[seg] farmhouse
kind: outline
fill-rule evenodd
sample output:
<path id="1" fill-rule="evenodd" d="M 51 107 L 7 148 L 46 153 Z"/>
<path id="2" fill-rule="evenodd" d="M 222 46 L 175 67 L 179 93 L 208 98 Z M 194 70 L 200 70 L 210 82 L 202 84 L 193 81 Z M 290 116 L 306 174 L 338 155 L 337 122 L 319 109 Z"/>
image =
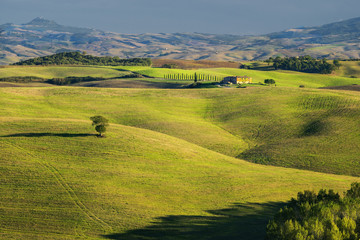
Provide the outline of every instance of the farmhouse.
<path id="1" fill-rule="evenodd" d="M 236 84 L 251 83 L 252 82 L 252 78 L 247 76 L 227 76 L 229 77 L 225 77 L 220 83 L 225 84 L 231 83 Z"/>

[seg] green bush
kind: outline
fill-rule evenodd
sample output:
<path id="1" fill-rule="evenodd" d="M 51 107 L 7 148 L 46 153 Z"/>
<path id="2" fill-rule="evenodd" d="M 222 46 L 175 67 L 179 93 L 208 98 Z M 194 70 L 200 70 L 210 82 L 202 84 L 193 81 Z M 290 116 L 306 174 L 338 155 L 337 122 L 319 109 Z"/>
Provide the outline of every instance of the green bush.
<path id="1" fill-rule="evenodd" d="M 275 80 L 273 79 L 266 79 L 265 78 L 264 83 L 270 85 L 275 84 Z"/>
<path id="2" fill-rule="evenodd" d="M 360 183 L 353 183 L 343 198 L 332 190 L 321 190 L 317 193 L 310 191 L 299 192 L 297 198 L 292 200 L 275 215 L 274 219 L 269 222 L 267 226 L 267 235 L 266 239 L 271 240 L 287 240 L 291 239 L 316 240 L 352 240 L 359 239 L 360 235 Z"/>

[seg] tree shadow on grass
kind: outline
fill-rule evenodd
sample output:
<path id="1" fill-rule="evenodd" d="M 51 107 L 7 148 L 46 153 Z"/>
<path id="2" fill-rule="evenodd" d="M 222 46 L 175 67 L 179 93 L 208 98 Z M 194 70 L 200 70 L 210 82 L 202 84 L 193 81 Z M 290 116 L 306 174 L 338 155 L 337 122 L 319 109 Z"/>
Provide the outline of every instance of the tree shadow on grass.
<path id="1" fill-rule="evenodd" d="M 82 82 L 80 85 L 77 83 L 72 86 L 90 87 L 111 88 L 143 88 L 164 89 L 178 89 L 182 88 L 186 84 L 182 83 L 160 82 L 155 82 L 137 79 L 111 79 L 107 80 L 101 81 L 86 82 Z M 117 80 L 118 81 L 113 81 L 113 80 Z"/>
<path id="2" fill-rule="evenodd" d="M 142 240 L 156 240 L 154 239 L 171 240 L 193 239 L 200 240 L 222 240 L 239 239 L 244 240 L 265 239 L 265 234 L 266 226 L 268 222 L 286 203 L 278 202 L 270 202 L 266 203 L 256 203 L 234 204 L 230 208 L 206 211 L 212 216 L 187 216 L 183 215 L 160 217 L 151 225 L 142 229 L 131 230 L 124 233 L 116 233 L 103 236 L 108 239 L 112 239 L 133 240 L 137 239 Z"/>
<path id="3" fill-rule="evenodd" d="M 18 134 L 13 134 L 0 136 L 1 137 L 7 138 L 16 137 L 45 137 L 49 136 L 64 137 L 81 137 L 98 136 L 95 134 L 77 133 L 16 133 Z"/>

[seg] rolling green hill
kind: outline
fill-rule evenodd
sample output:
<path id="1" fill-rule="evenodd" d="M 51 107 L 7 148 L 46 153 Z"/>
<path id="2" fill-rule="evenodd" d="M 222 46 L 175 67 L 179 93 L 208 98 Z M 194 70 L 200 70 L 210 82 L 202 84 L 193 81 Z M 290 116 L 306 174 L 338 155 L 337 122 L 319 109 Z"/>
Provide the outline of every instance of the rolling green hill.
<path id="1" fill-rule="evenodd" d="M 359 136 L 353 129 L 358 123 L 359 95 L 355 93 L 293 88 L 201 89 L 186 90 L 115 89 L 55 87 L 51 88 L 0 88 L 0 159 L 1 196 L 0 219 L 1 238 L 6 239 L 50 239 L 98 238 L 121 239 L 209 239 L 239 238 L 244 239 L 258 239 L 263 237 L 266 224 L 271 214 L 277 211 L 280 205 L 301 190 L 307 189 L 334 188 L 337 192 L 348 188 L 351 183 L 359 178 L 253 164 L 234 157 L 245 157 L 251 161 L 264 160 L 255 154 L 272 155 L 264 163 L 356 175 L 355 171 L 359 172 L 354 153 L 359 145 Z M 89 117 L 97 114 L 106 116 L 111 122 L 106 138 L 96 138 Z M 319 119 L 320 124 L 316 129 L 305 127 Z M 304 159 L 312 164 L 298 166 Z M 323 165 L 316 165 L 321 158 Z"/>
<path id="2" fill-rule="evenodd" d="M 339 70 L 337 70 L 335 74 L 340 76 L 353 77 L 360 78 L 360 61 L 342 61 L 341 63 L 342 65 Z"/>
<path id="3" fill-rule="evenodd" d="M 58 66 L 49 66 L 45 67 L 41 66 L 9 66 L 7 67 L 0 68 L 0 78 L 13 77 L 31 76 L 49 79 L 52 78 L 62 78 L 71 76 L 78 77 L 82 77 L 89 76 L 94 77 L 111 78 L 120 77 L 129 73 L 122 71 L 117 71 L 113 69 L 110 69 L 98 66 L 85 67 L 73 66 L 64 66 L 66 67 Z"/>
<path id="4" fill-rule="evenodd" d="M 107 116 L 114 123 L 147 129 L 159 132 L 194 143 L 208 149 L 230 156 L 258 163 L 299 168 L 324 172 L 359 176 L 360 168 L 357 163 L 358 146 L 360 146 L 360 138 L 355 130 L 360 122 L 358 117 L 360 105 L 359 92 L 348 92 L 280 87 L 264 87 L 262 88 L 232 89 L 169 90 L 123 89 L 120 94 L 103 95 L 103 91 L 107 92 L 111 90 L 93 88 L 87 89 L 69 89 L 55 88 L 50 91 L 46 89 L 33 89 L 42 93 L 37 99 L 39 105 L 25 100 L 21 105 L 18 98 L 28 99 L 19 88 L 19 96 L 12 98 L 4 94 L 0 94 L 3 100 L 2 105 L 12 106 L 3 109 L 3 116 L 18 117 L 13 112 L 13 108 L 18 109 L 24 117 L 31 117 L 37 115 L 45 117 L 74 118 L 74 111 L 77 116 L 86 118 L 95 113 Z M 95 107 L 94 102 L 101 102 L 101 108 Z M 3 91 L 16 91 L 10 88 Z"/>
<path id="5" fill-rule="evenodd" d="M 305 85 L 305 87 L 315 88 L 322 87 L 357 84 L 360 84 L 360 79 L 356 78 L 351 78 L 342 76 L 346 74 L 339 73 L 340 76 L 332 75 L 317 74 L 303 73 L 292 71 L 267 71 L 253 70 L 230 68 L 215 68 L 191 70 L 173 69 L 156 68 L 144 67 L 120 67 L 120 69 L 127 70 L 139 73 L 147 76 L 156 77 L 163 77 L 167 74 L 194 74 L 195 72 L 199 74 L 212 75 L 220 77 L 223 77 L 236 75 L 241 76 L 246 75 L 252 77 L 254 83 L 262 82 L 266 79 L 270 78 L 275 79 L 277 85 L 282 86 L 297 87 L 300 85 Z"/>
<path id="6" fill-rule="evenodd" d="M 10 67 L 0 68 L 0 78 L 23 76 L 31 76 L 44 78 L 48 79 L 53 78 L 62 78 L 71 76 L 78 77 L 84 77 L 86 76 L 108 78 L 115 78 L 122 77 L 132 72 L 137 73 L 154 78 L 162 78 L 167 74 L 195 74 L 193 73 L 222 77 L 234 75 L 247 75 L 253 78 L 253 83 L 261 82 L 269 78 L 275 79 L 277 86 L 299 87 L 299 85 L 303 85 L 307 88 L 315 88 L 356 84 L 360 84 L 360 78 L 349 78 L 349 73 L 353 71 L 351 75 L 358 76 L 356 71 L 360 71 L 356 66 L 352 66 L 358 62 L 343 62 L 343 66 L 339 71 L 332 75 L 316 74 L 303 73 L 291 71 L 265 71 L 230 68 L 208 68 L 191 70 L 175 69 L 128 66 L 122 67 L 102 67 L 98 66 L 78 67 L 55 67 Z"/>

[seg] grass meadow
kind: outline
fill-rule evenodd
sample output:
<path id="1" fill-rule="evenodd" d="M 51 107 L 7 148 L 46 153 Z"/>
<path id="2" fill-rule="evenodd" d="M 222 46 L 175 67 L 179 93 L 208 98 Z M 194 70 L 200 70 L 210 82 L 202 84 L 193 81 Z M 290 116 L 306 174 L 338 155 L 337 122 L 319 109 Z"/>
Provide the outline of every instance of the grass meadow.
<path id="1" fill-rule="evenodd" d="M 359 181 L 356 150 L 360 137 L 353 129 L 359 124 L 359 94 L 352 92 L 280 87 L 232 89 L 125 89 L 69 87 L 15 88 L 0 88 L 0 173 L 2 193 L 0 197 L 0 238 L 5 239 L 234 239 L 260 239 L 264 237 L 265 226 L 273 213 L 300 190 L 330 188 L 342 192 L 354 181 Z M 104 115 L 111 123 L 105 138 L 97 138 L 89 118 L 94 115 Z"/>
<path id="2" fill-rule="evenodd" d="M 342 62 L 343 66 L 335 73 L 331 75 L 315 74 L 304 73 L 289 71 L 273 71 L 253 70 L 233 68 L 202 68 L 189 70 L 181 69 L 174 69 L 132 66 L 109 67 L 103 66 L 86 66 L 82 67 L 68 66 L 61 67 L 19 66 L 13 66 L 0 68 L 0 78 L 22 76 L 30 76 L 39 77 L 47 79 L 54 78 L 62 78 L 70 76 L 79 77 L 87 77 L 85 76 L 108 78 L 108 79 L 121 77 L 132 72 L 141 74 L 151 78 L 142 80 L 157 82 L 166 75 L 171 74 L 186 74 L 193 75 L 194 73 L 213 76 L 222 77 L 237 75 L 246 75 L 252 77 L 254 83 L 262 82 L 266 79 L 271 78 L 275 80 L 277 86 L 288 87 L 298 87 L 303 84 L 307 88 L 315 88 L 336 86 L 345 85 L 360 84 L 359 74 L 360 68 L 357 62 Z M 191 81 L 183 80 L 184 85 L 191 83 Z M 172 79 L 161 80 L 163 81 L 173 83 Z M 112 87 L 108 83 L 106 87 Z"/>
<path id="3" fill-rule="evenodd" d="M 360 78 L 360 62 L 358 61 L 344 61 L 346 62 L 341 62 L 342 65 L 339 70 L 338 70 L 334 73 L 339 76 L 355 77 Z"/>
<path id="4" fill-rule="evenodd" d="M 93 77 L 112 78 L 120 77 L 126 75 L 127 73 L 122 71 L 118 71 L 110 69 L 104 67 L 92 66 L 31 66 L 8 66 L 6 67 L 0 68 L 0 78 L 13 77 L 19 77 L 30 76 L 43 78 L 47 79 L 56 78 L 63 78 L 71 76 L 78 77 L 82 77 L 89 76 Z"/>
<path id="5" fill-rule="evenodd" d="M 299 87 L 301 84 L 308 88 L 314 88 L 334 86 L 356 84 L 360 84 L 360 78 L 352 78 L 340 76 L 332 75 L 313 74 L 296 72 L 290 71 L 267 71 L 253 70 L 230 68 L 215 68 L 191 70 L 173 69 L 156 68 L 144 67 L 120 67 L 123 69 L 139 73 L 148 76 L 160 78 L 167 74 L 194 74 L 195 72 L 198 74 L 211 75 L 221 77 L 231 76 L 235 75 L 242 76 L 246 75 L 253 78 L 253 82 L 255 83 L 259 82 L 263 83 L 265 79 L 271 78 L 275 80 L 277 86 L 294 87 Z"/>
<path id="6" fill-rule="evenodd" d="M 323 89 L 316 88 L 360 84 L 358 62 L 344 62 L 343 66 L 333 75 L 310 74 L 287 71 L 267 71 L 226 68 L 171 69 L 143 67 L 98 67 L 94 66 L 28 67 L 0 67 L 0 78 L 19 76 L 31 76 L 45 78 L 84 77 L 89 76 L 109 79 L 103 81 L 83 82 L 63 87 L 42 83 L 14 83 L 0 82 L 0 239 L 7 239 L 205 239 L 263 239 L 267 222 L 276 211 L 300 191 L 331 188 L 342 193 L 352 182 L 360 180 L 359 150 L 360 136 L 357 131 L 360 123 L 360 92 Z M 277 86 L 268 86 L 240 88 L 183 89 L 193 81 L 162 79 L 165 74 L 193 74 L 195 73 L 223 77 L 231 75 L 248 75 L 257 83 L 273 77 Z M 98 138 L 89 118 L 95 115 L 102 115 L 111 121 L 105 138 Z M 149 78 L 116 79 L 132 72 L 141 74 Z M 203 62 L 208 68 L 213 62 Z M 181 62 L 188 68 L 189 62 Z"/>

